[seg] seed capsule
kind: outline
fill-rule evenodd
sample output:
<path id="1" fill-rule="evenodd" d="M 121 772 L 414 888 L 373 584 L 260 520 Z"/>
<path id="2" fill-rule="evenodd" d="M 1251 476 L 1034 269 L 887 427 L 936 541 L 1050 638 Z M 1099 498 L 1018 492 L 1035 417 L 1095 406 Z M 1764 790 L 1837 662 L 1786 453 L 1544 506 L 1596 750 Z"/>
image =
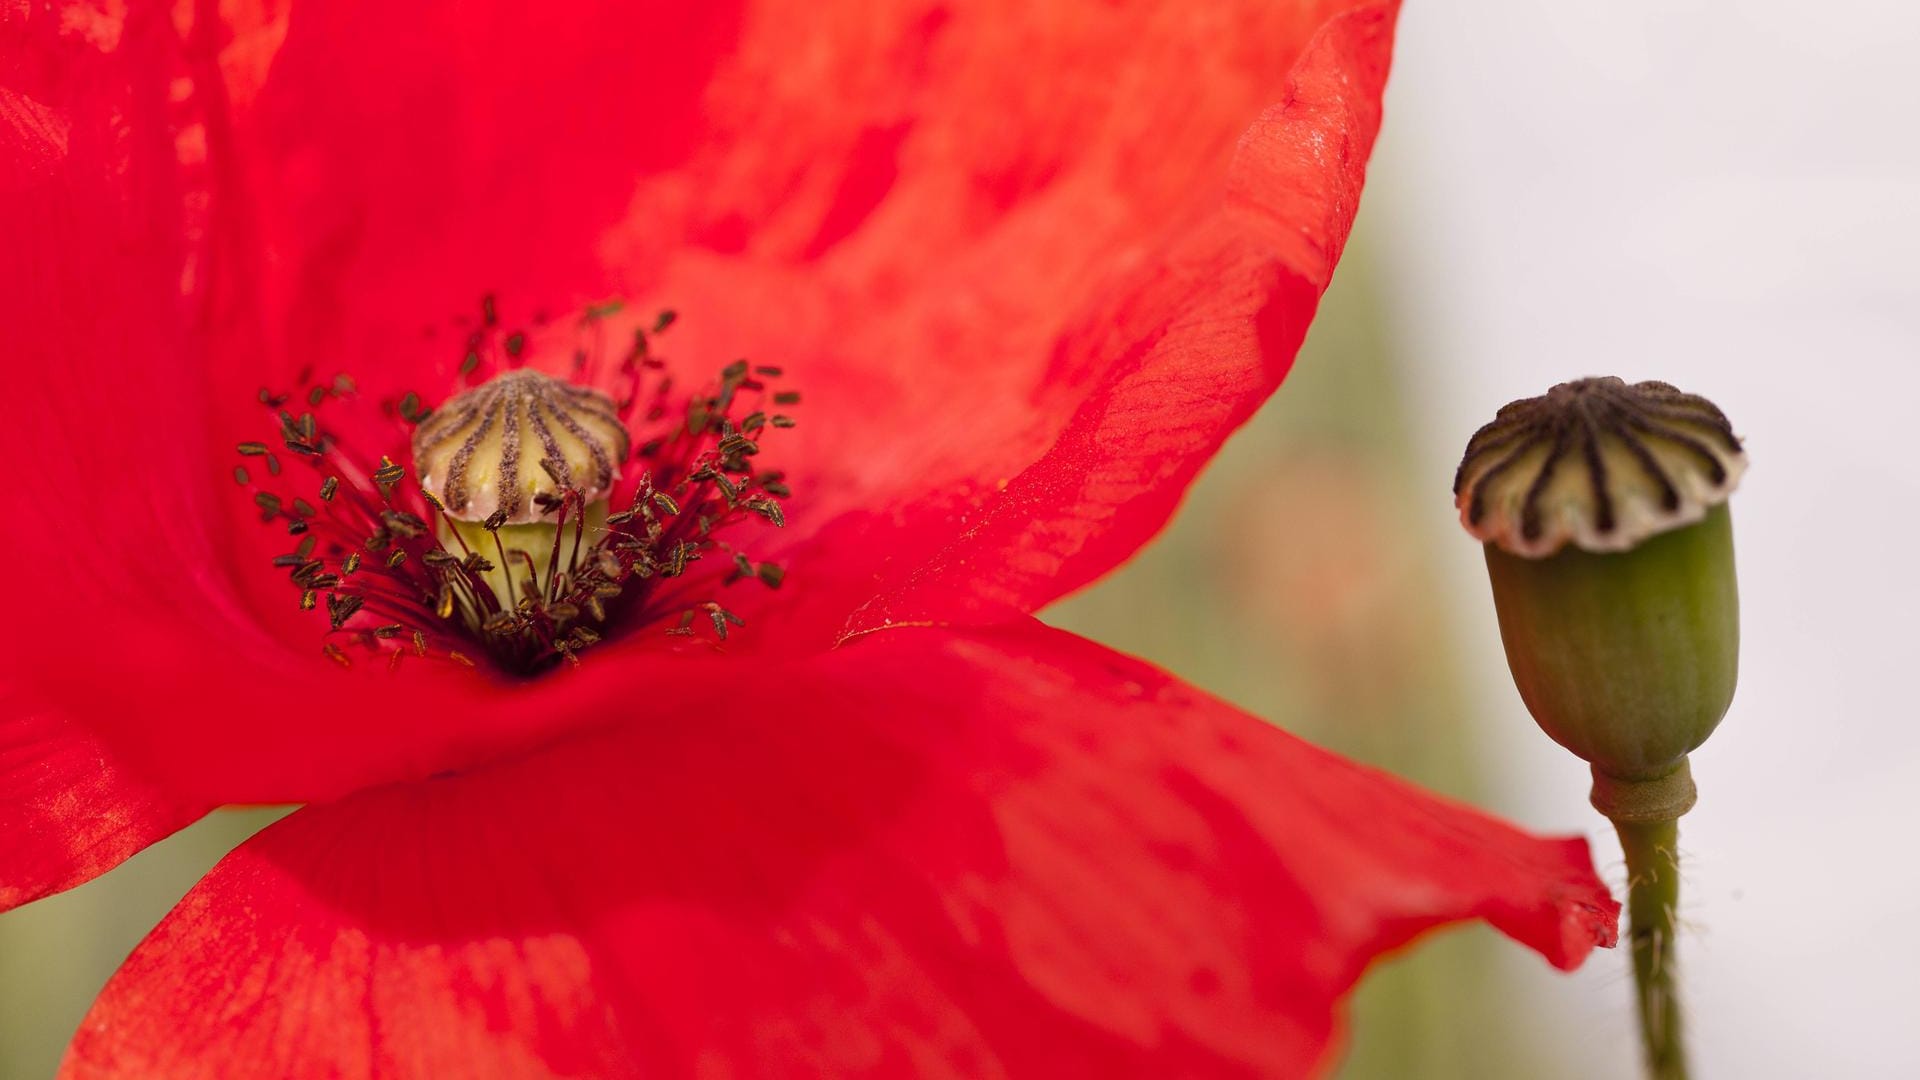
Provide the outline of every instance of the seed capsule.
<path id="1" fill-rule="evenodd" d="M 1512 403 L 1472 438 L 1456 478 L 1455 495 L 1465 528 L 1483 543 L 1506 655 L 1520 694 L 1543 731 L 1595 767 L 1597 801 L 1629 789 L 1605 781 L 1649 782 L 1680 775 L 1688 754 L 1708 737 L 1725 714 L 1734 694 L 1738 662 L 1738 600 L 1729 498 L 1747 464 L 1742 445 L 1718 407 L 1666 384 L 1604 378 L 1561 384 L 1542 397 Z M 1689 780 L 1664 797 L 1673 817 L 1692 803 Z"/>
<path id="2" fill-rule="evenodd" d="M 607 395 L 528 369 L 509 371 L 445 403 L 416 429 L 413 442 L 414 462 L 427 496 L 443 513 L 437 532 L 449 551 L 487 555 L 513 553 L 523 569 L 532 566 L 536 591 L 545 591 L 549 566 L 571 567 L 581 549 L 592 545 L 605 527 L 608 495 L 630 450 L 629 436 Z M 510 574 L 505 560 L 480 574 L 502 599 L 527 591 Z M 555 528 L 568 490 L 580 493 L 565 529 Z M 585 529 L 576 529 L 573 522 L 583 516 Z"/>
<path id="3" fill-rule="evenodd" d="M 479 522 L 499 512 L 505 524 L 524 524 L 551 519 L 565 490 L 577 490 L 588 504 L 606 497 L 629 451 L 629 436 L 610 398 L 600 393 L 527 368 L 506 372 L 446 402 L 416 429 L 413 440 L 414 465 L 421 483 L 454 520 Z"/>

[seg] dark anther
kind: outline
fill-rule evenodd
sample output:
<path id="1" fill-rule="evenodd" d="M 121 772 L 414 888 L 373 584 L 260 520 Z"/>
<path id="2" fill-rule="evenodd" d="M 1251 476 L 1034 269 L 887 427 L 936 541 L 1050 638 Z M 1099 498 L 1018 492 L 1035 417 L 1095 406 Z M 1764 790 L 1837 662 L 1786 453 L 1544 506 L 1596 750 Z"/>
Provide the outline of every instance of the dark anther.
<path id="1" fill-rule="evenodd" d="M 350 635 L 345 644 L 386 655 L 390 671 L 406 652 L 470 665 L 483 654 L 503 673 L 526 676 L 579 655 L 616 633 L 679 621 L 666 632 L 692 634 L 697 624 L 724 641 L 745 620 L 696 590 L 750 580 L 778 589 L 786 575 L 778 564 L 757 562 L 735 546 L 742 520 L 783 526 L 788 488 L 780 471 L 757 469 L 770 429 L 791 427 L 792 419 L 765 411 L 766 399 L 794 402 L 798 395 L 768 389 L 780 368 L 734 361 L 704 391 L 677 398 L 663 374 L 642 394 L 641 375 L 665 369 L 641 329 L 611 367 L 587 350 L 576 366 L 585 382 L 599 375 L 623 380 L 617 396 L 502 363 L 532 351 L 529 337 L 500 327 L 490 298 L 482 307 L 487 326 L 466 335 L 464 375 L 484 361 L 506 371 L 435 410 L 413 393 L 375 405 L 388 420 L 411 425 L 416 458 L 407 465 L 398 448 L 348 448 L 309 411 L 296 415 L 284 408 L 291 399 L 319 409 L 355 393 L 351 378 L 318 381 L 303 372 L 295 394 L 261 391 L 282 443 L 315 473 L 303 495 L 252 490 L 253 473 L 241 465 L 233 471 L 266 520 L 282 520 L 300 539 L 294 552 L 273 557 L 273 565 L 287 572 L 305 610 L 325 606 L 331 631 Z M 543 520 L 556 524 L 560 541 L 535 560 L 507 528 Z M 622 475 L 634 462 L 628 431 L 649 424 L 645 468 L 638 476 Z M 261 457 L 276 476 L 279 462 L 268 442 L 238 443 L 242 457 Z M 582 326 L 615 317 L 622 307 L 615 302 L 590 309 Z M 521 454 L 528 449 L 548 487 L 529 485 Z M 472 550 L 470 524 L 494 533 L 485 553 Z M 476 523 L 470 505 L 483 495 L 499 502 Z M 328 658 L 351 664 L 340 642 L 323 646 Z M 664 311 L 652 327 L 659 334 L 674 320 Z"/>

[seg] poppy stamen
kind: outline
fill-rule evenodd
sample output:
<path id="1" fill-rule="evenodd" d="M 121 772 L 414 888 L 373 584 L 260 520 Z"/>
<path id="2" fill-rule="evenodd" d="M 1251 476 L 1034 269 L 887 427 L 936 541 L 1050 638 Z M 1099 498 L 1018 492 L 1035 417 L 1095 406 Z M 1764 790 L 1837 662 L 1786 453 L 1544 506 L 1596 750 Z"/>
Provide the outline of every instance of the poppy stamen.
<path id="1" fill-rule="evenodd" d="M 473 645 L 511 675 L 531 675 L 619 633 L 682 615 L 666 633 L 692 636 L 701 617 L 719 642 L 745 622 L 701 589 L 688 571 L 708 553 L 721 553 L 727 570 L 699 577 L 725 587 L 747 579 L 778 589 L 786 571 L 716 537 L 747 519 L 784 526 L 785 475 L 757 463 L 765 431 L 793 426 L 791 417 L 757 408 L 760 399 L 791 405 L 798 395 L 767 390 L 781 369 L 737 360 L 723 368 L 714 387 L 672 408 L 672 383 L 649 341 L 676 318 L 663 311 L 610 368 L 596 361 L 605 349 L 575 352 L 575 375 L 620 384 L 621 400 L 529 367 L 526 333 L 502 330 L 490 297 L 483 305 L 483 325 L 464 340 L 463 381 L 488 364 L 495 373 L 433 410 L 413 391 L 384 406 L 411 434 L 411 470 L 390 450 L 372 468 L 316 415 L 332 399 L 353 397 L 358 385 L 343 376 L 307 390 L 308 411 L 296 415 L 285 406 L 299 394 L 262 390 L 258 398 L 276 417 L 281 445 L 320 476 L 316 500 L 259 489 L 252 494 L 265 522 L 284 521 L 299 545 L 271 561 L 288 572 L 304 610 L 325 610 L 328 621 L 325 655 L 350 666 L 342 641 L 387 656 L 390 669 L 407 653 L 469 665 Z M 580 325 L 601 338 L 618 304 L 589 308 Z M 264 459 L 276 476 L 279 462 L 268 442 L 248 441 L 236 447 L 242 458 Z M 617 494 L 624 469 L 641 465 L 629 491 Z M 635 448 L 628 432 L 636 427 L 657 432 Z M 253 475 L 242 465 L 235 480 L 250 487 Z"/>

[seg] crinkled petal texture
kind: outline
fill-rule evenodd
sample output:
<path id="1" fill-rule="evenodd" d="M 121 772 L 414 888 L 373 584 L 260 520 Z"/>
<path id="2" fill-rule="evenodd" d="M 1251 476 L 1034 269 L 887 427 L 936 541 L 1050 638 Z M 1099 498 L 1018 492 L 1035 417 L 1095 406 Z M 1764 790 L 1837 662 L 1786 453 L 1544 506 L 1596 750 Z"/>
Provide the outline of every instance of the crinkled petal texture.
<path id="1" fill-rule="evenodd" d="M 234 442 L 274 435 L 255 392 L 349 371 L 363 388 L 327 415 L 366 440 L 401 437 L 378 405 L 404 387 L 435 401 L 453 389 L 462 349 L 448 319 L 494 290 L 512 311 L 559 311 L 613 293 L 682 313 L 663 348 L 675 374 L 691 380 L 740 355 L 787 368 L 802 422 L 770 450 L 795 487 L 785 533 L 757 556 L 786 562 L 787 588 L 722 597 L 749 617 L 728 655 L 793 656 L 901 623 L 980 624 L 1022 616 L 1119 563 L 1162 524 L 1195 471 L 1285 373 L 1347 233 L 1379 117 L 1394 5 L 1353 0 L 1228 4 L 987 3 L 498 5 L 451 3 L 66 7 L 7 26 L 5 226 L 23 258 L 20 288 L 0 289 L 14 356 L 0 456 L 33 463 L 0 488 L 0 511 L 55 526 L 17 532 L 16 604 L 35 618 L 8 626 L 0 679 L 60 711 L 64 723 L 187 804 L 320 799 L 499 758 L 608 715 L 591 704 L 642 682 L 683 679 L 657 638 L 604 646 L 577 676 L 506 685 L 445 665 L 341 674 L 320 653 L 322 627 L 267 561 L 290 545 L 230 480 Z"/>
<path id="2" fill-rule="evenodd" d="M 200 817 L 207 808 L 169 795 L 138 774 L 129 772 L 97 738 L 62 712 L 0 690 L 0 912 L 90 879 Z"/>
<path id="3" fill-rule="evenodd" d="M 1160 525 L 1201 463 L 1284 375 L 1345 239 L 1378 120 L 1393 21 L 1390 3 L 945 5 L 904 0 L 871 4 L 279 5 L 61 5 L 5 26 L 0 211 L 12 248 L 0 297 L 14 350 L 0 458 L 17 464 L 2 491 L 17 573 L 0 681 L 0 903 L 78 881 L 219 801 L 322 800 L 234 852 L 128 962 L 74 1044 L 74 1073 L 340 1075 L 1295 1073 L 1323 1059 L 1337 998 L 1371 957 L 1439 921 L 1480 915 L 1565 965 L 1611 934 L 1612 907 L 1577 842 L 1540 842 L 1317 753 L 1138 664 L 1024 621 L 1025 614 L 1120 562 Z M 233 442 L 272 434 L 254 394 L 348 371 L 362 384 L 354 438 L 394 438 L 379 403 L 405 388 L 437 400 L 455 384 L 447 317 L 494 289 L 527 311 L 620 294 L 681 311 L 668 359 L 687 376 L 742 355 L 786 367 L 807 398 L 782 460 L 792 476 L 787 589 L 738 604 L 751 620 L 725 651 L 634 640 L 599 647 L 579 671 L 513 684 L 446 666 L 335 672 L 263 559 L 285 546 L 227 481 Z"/>
<path id="4" fill-rule="evenodd" d="M 73 1073 L 335 1075 L 1296 1073 L 1325 1056 L 1337 999 L 1371 957 L 1441 920 L 1484 916 L 1563 965 L 1611 935 L 1613 909 L 1577 842 L 1540 842 L 1319 754 L 1136 663 L 1023 621 L 1023 615 L 1125 559 L 1165 518 L 1195 470 L 1283 376 L 1345 238 L 1378 119 L 1392 4 L 887 4 L 582 4 L 557 13 L 517 5 L 58 7 L 7 25 L 0 214 L 15 246 L 0 298 L 15 350 L 0 457 L 18 464 L 3 492 L 20 566 L 0 681 L 0 902 L 15 903 L 93 874 L 218 801 L 321 800 L 230 855 L 117 975 L 72 1049 Z M 455 381 L 446 317 L 489 290 L 550 311 L 616 292 L 680 309 L 676 374 L 746 355 L 786 367 L 808 397 L 790 454 L 789 588 L 743 605 L 752 622 L 725 651 L 634 641 L 602 647 L 579 672 L 517 685 L 427 664 L 384 674 L 332 671 L 262 560 L 283 546 L 225 481 L 233 442 L 271 433 L 254 394 L 347 370 L 363 385 L 355 439 L 395 438 L 377 406 L 402 388 L 439 398 Z"/>
<path id="5" fill-rule="evenodd" d="M 1540 841 L 1315 750 L 1138 662 L 1037 624 L 986 631 L 901 630 L 771 672 L 768 686 L 728 707 L 678 713 L 461 777 L 391 787 L 296 813 L 231 854 L 137 950 L 86 1020 L 67 1061 L 71 1076 L 201 1076 L 246 1061 L 249 1073 L 280 1076 L 1291 1076 L 1314 1070 L 1330 1051 L 1338 1000 L 1372 958 L 1442 921 L 1480 915 L 1567 967 L 1610 934 L 1615 906 L 1592 875 L 1583 841 Z"/>

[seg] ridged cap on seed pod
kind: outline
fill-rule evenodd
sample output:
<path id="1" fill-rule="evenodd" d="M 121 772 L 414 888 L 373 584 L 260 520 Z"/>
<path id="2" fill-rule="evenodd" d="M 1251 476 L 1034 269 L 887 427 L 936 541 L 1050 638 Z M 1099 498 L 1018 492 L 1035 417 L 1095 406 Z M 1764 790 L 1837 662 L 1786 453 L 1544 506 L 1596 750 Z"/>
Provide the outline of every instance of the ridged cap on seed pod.
<path id="1" fill-rule="evenodd" d="M 483 521 L 499 513 L 504 524 L 523 524 L 551 518 L 565 489 L 577 489 L 589 504 L 607 495 L 631 447 L 628 433 L 608 396 L 531 369 L 509 371 L 447 401 L 416 429 L 413 440 L 414 464 L 423 486 L 456 521 Z"/>
<path id="2" fill-rule="evenodd" d="M 1614 376 L 1561 383 L 1543 396 L 1512 402 L 1471 438 L 1453 488 L 1464 527 L 1478 539 L 1527 558 L 1544 558 L 1570 544 L 1590 552 L 1622 552 L 1657 534 L 1701 521 L 1711 508 L 1727 501 L 1748 465 L 1742 445 L 1724 414 L 1708 400 L 1655 380 L 1629 384 Z"/>
<path id="3" fill-rule="evenodd" d="M 1691 804 L 1692 788 L 1687 760 L 1726 715 L 1738 682 L 1739 614 L 1730 496 L 1748 462 L 1726 415 L 1710 402 L 1660 381 L 1628 384 L 1616 378 L 1590 378 L 1554 386 L 1546 395 L 1509 404 L 1471 439 L 1454 486 L 1463 523 L 1482 544 L 1506 656 L 1520 695 L 1543 731 L 1594 766 L 1594 803 L 1615 820 L 1671 819 Z"/>

